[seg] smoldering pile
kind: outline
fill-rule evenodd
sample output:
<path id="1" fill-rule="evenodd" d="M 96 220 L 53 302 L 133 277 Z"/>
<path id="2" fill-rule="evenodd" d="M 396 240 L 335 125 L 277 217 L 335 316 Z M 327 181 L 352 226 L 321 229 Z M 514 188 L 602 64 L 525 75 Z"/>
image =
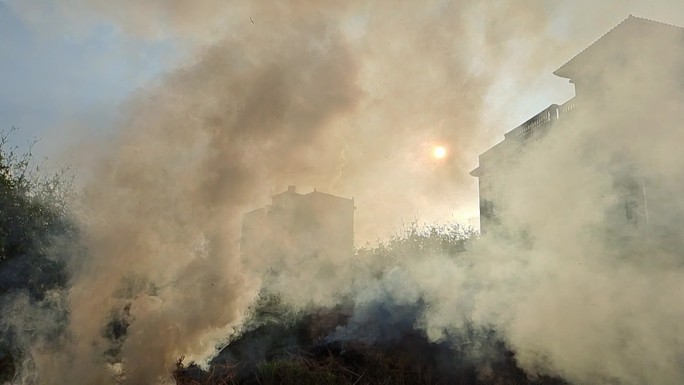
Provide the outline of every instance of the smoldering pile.
<path id="1" fill-rule="evenodd" d="M 192 362 L 185 364 L 183 356 L 178 360 L 173 376 L 178 385 L 197 384 L 432 384 L 567 384 L 563 379 L 525 372 L 518 365 L 514 354 L 494 330 L 479 329 L 472 325 L 442 341 L 430 341 L 425 333 L 414 327 L 420 316 L 419 306 L 409 308 L 390 304 L 377 304 L 372 311 L 378 315 L 401 314 L 401 317 L 375 317 L 360 324 L 354 322 L 354 310 L 348 306 L 314 310 L 294 316 L 282 314 L 268 322 L 262 319 L 260 324 L 231 341 L 207 367 L 203 368 Z M 347 332 L 352 327 L 358 334 Z"/>
<path id="2" fill-rule="evenodd" d="M 526 373 L 518 366 L 514 354 L 493 330 L 478 330 L 472 326 L 444 341 L 431 343 L 424 333 L 414 328 L 412 323 L 417 321 L 418 312 L 390 307 L 377 311 L 386 312 L 400 311 L 404 313 L 403 325 L 386 325 L 383 318 L 375 318 L 362 325 L 355 325 L 358 335 L 345 334 L 345 339 L 341 339 L 339 331 L 350 327 L 352 310 L 348 308 L 323 309 L 303 315 L 287 322 L 280 321 L 262 324 L 234 340 L 204 369 L 194 363 L 185 364 L 182 356 L 173 375 L 178 384 L 329 384 L 566 384 L 561 378 Z M 379 336 L 372 340 L 360 330 L 387 330 L 391 335 Z"/>
<path id="3" fill-rule="evenodd" d="M 409 300 L 395 296 L 393 292 L 348 292 L 333 306 L 296 307 L 286 293 L 269 295 L 266 289 L 253 308 L 242 330 L 204 368 L 180 358 L 173 375 L 177 384 L 321 384 L 565 384 L 562 379 L 524 371 L 517 365 L 515 354 L 495 330 L 465 322 L 458 328 L 449 329 L 442 338 L 436 339 L 427 334 L 424 323 L 431 306 L 427 298 Z M 413 226 L 408 231 L 377 247 L 362 249 L 356 255 L 373 256 L 375 261 L 382 258 L 399 260 L 409 255 L 419 258 L 438 252 L 455 259 L 465 250 L 467 242 L 475 242 L 472 231 L 465 231 L 459 226 L 423 229 Z M 373 272 L 371 281 L 393 280 L 397 273 L 397 266 L 388 265 Z M 364 291 L 375 284 L 367 282 Z"/>
<path id="4" fill-rule="evenodd" d="M 297 341 L 302 345 L 291 345 L 286 348 L 276 349 L 280 341 L 269 341 L 275 344 L 266 351 L 267 358 L 256 360 L 245 360 L 217 359 L 206 371 L 192 363 L 185 367 L 180 360 L 173 376 L 178 384 L 219 384 L 223 383 L 244 384 L 317 384 L 323 383 L 348 384 L 565 384 L 564 380 L 543 376 L 531 377 L 517 366 L 514 353 L 507 349 L 503 343 L 492 335 L 489 340 L 475 339 L 481 344 L 488 344 L 487 349 L 491 350 L 492 355 L 487 361 L 475 362 L 451 343 L 430 343 L 424 335 L 414 330 L 403 331 L 398 339 L 373 343 L 356 340 L 339 341 Z M 241 349 L 251 350 L 246 345 L 259 344 L 259 337 L 246 335 L 235 341 L 235 346 L 227 348 L 224 354 L 234 357 L 244 353 Z M 300 324 L 292 327 L 296 330 L 302 328 Z"/>

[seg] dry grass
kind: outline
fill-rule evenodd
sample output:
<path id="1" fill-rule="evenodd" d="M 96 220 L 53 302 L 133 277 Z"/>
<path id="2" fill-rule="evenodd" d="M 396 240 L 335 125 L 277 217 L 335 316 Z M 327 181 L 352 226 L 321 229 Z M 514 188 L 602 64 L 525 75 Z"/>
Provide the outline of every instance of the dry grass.
<path id="1" fill-rule="evenodd" d="M 400 346 L 387 347 L 382 348 L 365 344 L 352 342 L 343 344 L 326 344 L 307 350 L 298 350 L 275 359 L 250 365 L 215 366 L 207 373 L 192 365 L 185 367 L 180 363 L 174 375 L 178 385 L 331 385 L 472 385 L 476 384 L 517 385 L 555 385 L 564 384 L 562 380 L 546 378 L 529 379 L 513 362 L 503 362 L 491 369 L 486 376 L 482 376 L 473 365 L 442 365 L 432 357 L 416 356 L 424 353 L 424 345 L 413 350 Z"/>

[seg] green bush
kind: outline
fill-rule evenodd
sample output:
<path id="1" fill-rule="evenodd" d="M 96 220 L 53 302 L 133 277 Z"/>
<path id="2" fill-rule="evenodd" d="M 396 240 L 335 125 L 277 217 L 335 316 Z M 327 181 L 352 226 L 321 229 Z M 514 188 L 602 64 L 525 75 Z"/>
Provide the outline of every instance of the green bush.
<path id="1" fill-rule="evenodd" d="M 64 323 L 56 322 L 47 330 L 26 325 L 26 321 L 21 317 L 32 317 L 21 313 L 29 307 L 36 311 L 58 315 L 63 321 L 67 315 L 65 310 L 55 310 L 55 295 L 46 300 L 46 295 L 65 289 L 68 283 L 67 262 L 72 248 L 64 245 L 74 245 L 77 237 L 75 227 L 68 218 L 67 200 L 71 185 L 66 171 L 46 176 L 42 172 L 42 165 L 34 165 L 31 152 L 20 153 L 17 147 L 10 147 L 8 139 L 11 132 L 0 134 L 0 383 L 12 379 L 16 360 L 24 354 L 25 344 L 35 338 L 51 339 L 63 331 L 61 327 Z M 19 324 L 22 330 L 17 330 Z"/>

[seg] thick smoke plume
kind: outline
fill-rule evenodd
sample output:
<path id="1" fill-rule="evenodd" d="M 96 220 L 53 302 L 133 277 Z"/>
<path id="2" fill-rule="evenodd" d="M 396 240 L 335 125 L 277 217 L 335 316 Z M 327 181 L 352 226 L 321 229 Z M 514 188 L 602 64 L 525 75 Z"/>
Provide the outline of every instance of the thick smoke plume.
<path id="1" fill-rule="evenodd" d="M 317 21 L 293 29 L 283 28 L 275 39 L 255 36 L 247 42 L 227 41 L 207 51 L 199 62 L 170 76 L 163 85 L 132 102 L 122 138 L 96 171 L 96 183 L 86 189 L 88 243 L 92 256 L 75 279 L 71 294 L 72 313 L 71 326 L 77 342 L 76 363 L 90 368 L 88 378 L 69 379 L 94 384 L 105 380 L 106 373 L 96 370 L 98 362 L 88 365 L 94 357 L 102 357 L 109 347 L 102 335 L 102 326 L 112 310 L 129 300 L 132 321 L 120 351 L 130 383 L 152 383 L 165 374 L 182 353 L 201 360 L 214 352 L 216 341 L 229 336 L 254 296 L 258 283 L 241 268 L 236 254 L 240 216 L 259 192 L 269 191 L 268 181 L 292 168 L 307 167 L 313 163 L 310 152 L 331 120 L 354 106 L 357 93 L 354 64 L 337 32 Z M 115 294 L 126 277 L 138 277 L 154 287 L 118 299 Z"/>
<path id="2" fill-rule="evenodd" d="M 123 366 L 126 383 L 149 384 L 165 381 L 178 356 L 204 361 L 239 328 L 264 283 L 260 271 L 242 263 L 238 254 L 239 225 L 242 213 L 265 202 L 270 191 L 293 182 L 357 198 L 357 231 L 364 240 L 380 236 L 402 218 L 433 214 L 445 207 L 474 202 L 458 196 L 475 184 L 466 173 L 493 131 L 486 126 L 497 123 L 494 85 L 513 73 L 520 84 L 555 64 L 548 52 L 573 54 L 555 41 L 536 44 L 549 30 L 546 1 L 507 2 L 485 5 L 475 1 L 395 2 L 309 4 L 304 2 L 240 6 L 209 2 L 193 7 L 184 2 L 131 2 L 116 7 L 107 2 L 70 1 L 56 8 L 74 19 L 90 14 L 119 23 L 122 29 L 147 36 L 191 36 L 195 58 L 128 100 L 116 136 L 93 162 L 80 211 L 88 257 L 74 263 L 69 302 L 69 333 L 61 353 L 34 351 L 31 369 L 39 383 L 105 384 L 114 382 L 113 373 Z M 343 296 L 357 305 L 351 322 L 371 318 L 376 304 L 421 312 L 415 326 L 435 341 L 443 341 L 472 324 L 497 330 L 516 353 L 519 364 L 531 374 L 559 375 L 573 382 L 678 384 L 684 379 L 679 321 L 682 317 L 681 215 L 684 209 L 674 198 L 682 193 L 678 127 L 682 122 L 681 90 L 670 87 L 669 75 L 682 66 L 679 55 L 662 49 L 662 72 L 643 79 L 633 77 L 636 66 L 604 74 L 628 78 L 610 115 L 601 108 L 578 111 L 574 130 L 551 133 L 522 156 L 503 188 L 507 200 L 500 208 L 509 234 L 485 236 L 456 258 L 447 254 L 405 255 L 384 262 L 351 257 L 347 264 L 335 261 L 336 279 L 321 279 L 319 272 L 329 261 L 280 276 L 273 286 L 286 303 L 301 307 L 330 306 Z M 623 194 L 619 178 L 648 172 L 664 181 L 667 206 L 655 211 L 663 217 L 658 234 L 622 236 L 621 224 L 612 216 Z M 446 164 L 425 157 L 434 142 L 447 144 L 451 156 Z M 290 267 L 271 264 L 273 271 L 296 271 Z M 354 333 L 353 323 L 337 334 Z M 620 154 L 628 154 L 630 171 Z M 648 127 L 652 135 L 636 136 Z M 363 335 L 369 342 L 381 336 Z"/>

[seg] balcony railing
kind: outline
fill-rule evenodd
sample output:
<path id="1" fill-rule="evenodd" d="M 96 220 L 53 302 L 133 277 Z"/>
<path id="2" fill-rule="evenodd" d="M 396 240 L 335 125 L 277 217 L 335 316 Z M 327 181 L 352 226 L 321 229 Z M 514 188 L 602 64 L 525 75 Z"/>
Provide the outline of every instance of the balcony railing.
<path id="1" fill-rule="evenodd" d="M 553 104 L 547 108 L 526 121 L 519 126 L 505 134 L 505 139 L 524 139 L 530 136 L 534 130 L 547 125 L 556 120 L 559 120 L 565 114 L 573 110 L 576 106 L 574 98 L 561 105 Z"/>

